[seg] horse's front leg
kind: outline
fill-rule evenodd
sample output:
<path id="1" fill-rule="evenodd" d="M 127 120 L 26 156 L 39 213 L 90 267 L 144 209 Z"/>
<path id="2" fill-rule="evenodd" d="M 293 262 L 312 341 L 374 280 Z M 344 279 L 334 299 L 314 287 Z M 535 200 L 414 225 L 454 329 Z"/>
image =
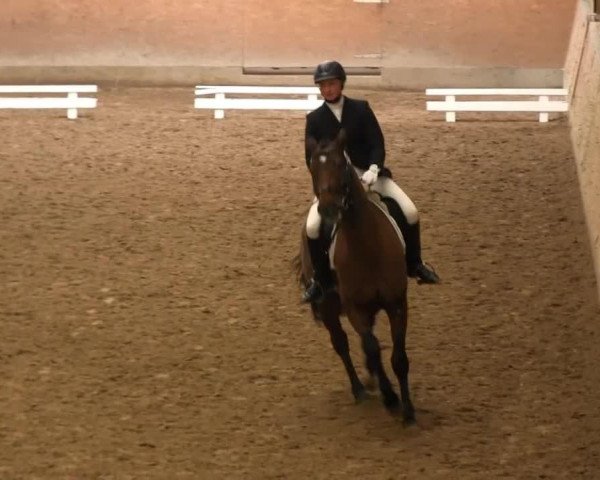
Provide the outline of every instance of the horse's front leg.
<path id="1" fill-rule="evenodd" d="M 399 381 L 403 408 L 403 418 L 406 423 L 413 423 L 415 419 L 414 407 L 411 400 L 410 395 L 408 378 L 409 368 L 409 360 L 406 351 L 406 339 L 408 310 L 407 305 L 407 297 L 405 293 L 403 300 L 399 305 L 386 309 L 390 322 L 391 333 L 393 342 L 392 365 L 394 371 Z"/>
<path id="2" fill-rule="evenodd" d="M 339 303 L 337 300 L 327 299 L 320 306 L 320 315 L 324 324 L 328 330 L 333 348 L 342 360 L 350 381 L 352 393 L 357 403 L 361 402 L 367 398 L 366 390 L 358 376 L 350 356 L 349 344 L 347 336 L 341 325 L 340 318 Z"/>

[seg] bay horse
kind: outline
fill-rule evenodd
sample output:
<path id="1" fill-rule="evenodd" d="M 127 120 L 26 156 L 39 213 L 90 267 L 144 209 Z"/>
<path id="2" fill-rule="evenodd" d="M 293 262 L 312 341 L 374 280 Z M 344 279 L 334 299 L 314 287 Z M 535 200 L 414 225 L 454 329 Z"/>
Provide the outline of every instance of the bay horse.
<path id="1" fill-rule="evenodd" d="M 408 282 L 404 243 L 398 230 L 389 216 L 369 198 L 356 172 L 344 154 L 346 135 L 343 128 L 334 140 L 317 142 L 309 137 L 306 146 L 311 155 L 310 168 L 314 192 L 319 202 L 318 208 L 325 230 L 335 233 L 330 254 L 336 280 L 336 288 L 326 293 L 323 302 L 310 304 L 315 319 L 322 322 L 328 330 L 333 348 L 341 358 L 349 378 L 352 393 L 358 403 L 368 397 L 365 386 L 358 377 L 350 356 L 348 338 L 341 325 L 340 316 L 345 314 L 360 337 L 368 371 L 372 379 L 377 380 L 384 404 L 390 412 L 395 413 L 401 409 L 404 423 L 415 422 L 414 408 L 410 398 L 408 378 L 409 362 L 405 346 L 408 313 L 407 296 Z M 381 310 L 385 311 L 389 319 L 393 348 L 391 360 L 392 367 L 399 381 L 402 403 L 395 392 L 382 364 L 380 343 L 373 332 L 376 314 Z M 304 226 L 301 237 L 300 253 L 296 265 L 300 282 L 306 286 L 313 273 Z M 325 231 L 320 238 L 328 238 Z"/>

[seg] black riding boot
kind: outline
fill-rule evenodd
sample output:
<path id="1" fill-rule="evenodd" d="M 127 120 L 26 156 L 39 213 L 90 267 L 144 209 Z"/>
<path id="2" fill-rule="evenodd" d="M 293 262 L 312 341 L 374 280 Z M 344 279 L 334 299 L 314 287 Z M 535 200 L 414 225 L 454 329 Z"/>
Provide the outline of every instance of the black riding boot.
<path id="1" fill-rule="evenodd" d="M 302 302 L 307 303 L 320 303 L 324 298 L 326 292 L 332 287 L 332 275 L 329 264 L 329 260 L 327 252 L 320 239 L 315 240 L 308 238 L 308 247 L 313 267 L 313 277 L 302 296 Z"/>
<path id="2" fill-rule="evenodd" d="M 440 279 L 433 269 L 424 264 L 421 257 L 420 225 L 418 221 L 415 225 L 411 225 L 407 223 L 402 231 L 406 244 L 406 260 L 409 277 L 418 278 L 421 283 L 425 283 L 434 284 L 439 283 Z"/>

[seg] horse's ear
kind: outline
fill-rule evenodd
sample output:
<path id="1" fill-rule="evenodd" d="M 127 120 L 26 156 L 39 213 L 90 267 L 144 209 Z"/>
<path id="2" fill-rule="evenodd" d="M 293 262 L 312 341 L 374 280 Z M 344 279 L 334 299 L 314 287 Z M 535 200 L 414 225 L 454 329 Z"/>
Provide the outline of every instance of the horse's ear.
<path id="1" fill-rule="evenodd" d="M 344 148 L 346 144 L 347 135 L 345 129 L 341 128 L 337 135 L 336 140 L 337 144 L 342 148 Z"/>
<path id="2" fill-rule="evenodd" d="M 310 136 L 306 138 L 305 143 L 305 148 L 308 153 L 312 154 L 312 153 L 315 149 L 317 145 L 317 141 L 314 137 Z"/>

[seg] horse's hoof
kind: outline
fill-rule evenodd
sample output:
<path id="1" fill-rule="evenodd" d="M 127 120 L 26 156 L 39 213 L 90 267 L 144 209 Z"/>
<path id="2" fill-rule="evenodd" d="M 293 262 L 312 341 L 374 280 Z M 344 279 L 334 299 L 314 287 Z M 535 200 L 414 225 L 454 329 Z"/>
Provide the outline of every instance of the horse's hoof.
<path id="1" fill-rule="evenodd" d="M 384 404 L 387 409 L 391 413 L 397 413 L 399 409 L 400 403 L 399 398 L 395 393 L 391 392 L 391 393 L 384 396 L 383 401 Z"/>
<path id="2" fill-rule="evenodd" d="M 370 397 L 367 391 L 364 388 L 360 390 L 353 393 L 355 401 L 356 404 L 360 404 L 367 400 Z"/>
<path id="3" fill-rule="evenodd" d="M 416 422 L 415 415 L 413 410 L 409 411 L 404 410 L 403 415 L 403 422 L 405 426 L 410 426 L 416 424 Z"/>

